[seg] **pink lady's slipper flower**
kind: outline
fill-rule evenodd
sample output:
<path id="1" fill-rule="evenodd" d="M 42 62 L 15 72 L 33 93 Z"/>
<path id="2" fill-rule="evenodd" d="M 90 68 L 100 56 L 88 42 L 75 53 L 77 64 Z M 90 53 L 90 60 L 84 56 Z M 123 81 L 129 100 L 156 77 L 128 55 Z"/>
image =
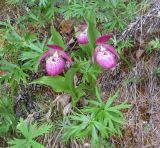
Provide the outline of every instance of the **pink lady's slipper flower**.
<path id="1" fill-rule="evenodd" d="M 88 26 L 87 28 L 87 23 L 85 22 L 81 22 L 78 28 L 79 36 L 77 38 L 78 43 L 81 44 L 88 44 L 89 43 L 87 34 Z"/>
<path id="2" fill-rule="evenodd" d="M 105 43 L 110 39 L 112 35 L 111 34 L 107 34 L 102 36 L 101 36 L 97 38 L 96 43 L 98 45 L 95 49 L 94 54 L 92 58 L 92 62 L 93 64 L 95 59 L 97 63 L 104 69 L 110 69 L 115 67 L 117 63 L 117 58 L 119 57 L 115 49 L 112 45 L 108 44 Z"/>
<path id="3" fill-rule="evenodd" d="M 43 54 L 40 59 L 38 64 L 40 64 L 47 56 L 51 56 L 46 60 L 46 70 L 48 74 L 49 75 L 53 76 L 58 75 L 63 72 L 63 69 L 64 71 L 66 61 L 65 60 L 69 61 L 72 65 L 73 63 L 73 62 L 71 58 L 67 53 L 63 51 L 63 48 L 57 45 L 48 45 L 49 50 L 48 50 L 45 52 Z"/>

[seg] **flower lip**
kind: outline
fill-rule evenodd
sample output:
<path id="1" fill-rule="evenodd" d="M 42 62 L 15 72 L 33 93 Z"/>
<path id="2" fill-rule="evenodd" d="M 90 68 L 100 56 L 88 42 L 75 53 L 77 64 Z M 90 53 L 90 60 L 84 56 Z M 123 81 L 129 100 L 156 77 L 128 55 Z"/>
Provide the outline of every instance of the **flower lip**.
<path id="1" fill-rule="evenodd" d="M 97 37 L 96 42 L 97 45 L 103 44 L 107 42 L 112 36 L 112 34 L 107 34 Z"/>
<path id="2" fill-rule="evenodd" d="M 48 74 L 49 75 L 54 76 L 58 75 L 63 72 L 65 66 L 65 62 L 63 58 L 59 57 L 49 57 L 46 62 L 46 70 Z"/>
<path id="3" fill-rule="evenodd" d="M 85 31 L 81 33 L 80 33 L 77 39 L 78 43 L 81 44 L 88 44 L 89 40 L 88 42 L 88 37 L 86 31 Z"/>
<path id="4" fill-rule="evenodd" d="M 115 67 L 117 62 L 114 54 L 109 51 L 105 50 L 107 51 L 102 52 L 98 52 L 96 58 L 97 63 L 102 67 L 102 68 L 108 70 L 106 69 L 111 69 L 111 68 Z"/>

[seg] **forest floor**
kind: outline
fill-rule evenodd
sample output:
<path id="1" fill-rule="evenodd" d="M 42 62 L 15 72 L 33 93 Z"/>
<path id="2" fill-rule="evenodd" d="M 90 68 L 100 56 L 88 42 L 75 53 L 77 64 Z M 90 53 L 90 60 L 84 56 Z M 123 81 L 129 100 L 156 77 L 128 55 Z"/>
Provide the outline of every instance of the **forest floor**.
<path id="1" fill-rule="evenodd" d="M 104 72 L 100 76 L 97 82 L 101 87 L 103 91 L 103 97 L 107 96 L 112 90 L 116 90 L 118 88 L 122 91 L 121 96 L 118 101 L 122 101 L 126 100 L 133 105 L 132 109 L 125 112 L 126 118 L 126 127 L 123 131 L 123 137 L 119 138 L 115 137 L 111 137 L 110 140 L 115 146 L 117 148 L 159 148 L 160 146 L 160 86 L 160 76 L 155 72 L 157 67 L 160 63 L 160 52 L 154 51 L 149 54 L 146 53 L 144 47 L 140 46 L 139 42 L 135 42 L 134 47 L 130 50 L 124 53 L 124 54 L 133 66 L 129 68 L 122 62 L 120 62 L 115 70 L 108 72 Z M 4 0 L 0 0 L 0 20 L 7 19 L 7 15 L 15 19 L 20 12 L 19 7 L 12 7 L 5 4 Z M 57 135 L 51 140 L 56 141 L 57 145 L 56 147 L 65 147 L 60 144 L 58 144 Z M 44 93 L 39 93 L 44 96 L 49 97 L 54 94 L 48 90 L 49 95 Z M 73 144 L 73 148 L 81 146 Z M 18 110 L 16 114 L 20 114 Z M 29 94 L 32 95 L 31 91 Z M 156 35 L 159 36 L 159 34 Z M 27 90 L 30 91 L 30 89 Z"/>

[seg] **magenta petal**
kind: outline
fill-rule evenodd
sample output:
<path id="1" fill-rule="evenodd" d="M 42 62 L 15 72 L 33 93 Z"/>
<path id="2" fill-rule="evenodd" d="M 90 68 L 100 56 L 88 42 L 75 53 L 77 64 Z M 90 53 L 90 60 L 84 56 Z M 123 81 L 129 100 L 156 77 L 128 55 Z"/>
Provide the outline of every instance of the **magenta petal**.
<path id="1" fill-rule="evenodd" d="M 46 57 L 54 54 L 54 52 L 58 50 L 59 51 L 63 50 L 63 48 L 55 44 L 51 45 L 47 45 L 49 49 L 50 47 L 50 49 L 44 52 L 38 62 L 39 65 Z"/>
<path id="2" fill-rule="evenodd" d="M 103 44 L 107 42 L 112 36 L 112 34 L 105 34 L 105 35 L 97 37 L 96 42 L 96 44 Z"/>
<path id="3" fill-rule="evenodd" d="M 107 48 L 105 49 L 107 50 L 114 54 L 114 55 L 118 57 L 116 58 L 119 58 L 119 56 L 115 49 L 112 45 L 108 44 L 104 44 L 103 47 Z"/>
<path id="4" fill-rule="evenodd" d="M 110 69 L 116 66 L 116 60 L 115 56 L 112 52 L 108 51 L 103 51 L 105 52 L 98 52 L 97 57 L 96 55 L 96 60 L 99 65 L 104 69 Z"/>
<path id="5" fill-rule="evenodd" d="M 89 43 L 87 33 L 86 32 L 82 32 L 82 34 L 81 32 L 77 39 L 78 43 L 81 44 L 88 44 Z"/>
<path id="6" fill-rule="evenodd" d="M 68 55 L 67 53 L 63 51 L 59 51 L 60 56 L 68 61 L 72 64 L 73 64 L 73 62 L 70 56 L 69 57 L 69 53 Z"/>
<path id="7" fill-rule="evenodd" d="M 52 54 L 56 51 L 52 49 L 53 50 L 48 50 L 44 52 L 38 62 L 38 66 L 47 56 L 54 55 Z"/>
<path id="8" fill-rule="evenodd" d="M 58 45 L 54 44 L 50 45 L 47 45 L 49 49 L 50 48 L 56 50 L 63 50 L 63 48 Z"/>

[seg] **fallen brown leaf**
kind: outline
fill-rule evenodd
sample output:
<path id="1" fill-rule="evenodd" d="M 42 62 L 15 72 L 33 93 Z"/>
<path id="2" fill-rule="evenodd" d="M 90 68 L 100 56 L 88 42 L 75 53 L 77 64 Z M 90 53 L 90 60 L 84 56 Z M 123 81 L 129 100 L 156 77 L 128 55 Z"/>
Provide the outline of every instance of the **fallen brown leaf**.
<path id="1" fill-rule="evenodd" d="M 63 34 L 70 33 L 72 31 L 73 27 L 73 25 L 74 21 L 72 20 L 65 20 L 61 22 L 60 27 L 60 32 Z"/>
<path id="2" fill-rule="evenodd" d="M 7 74 L 7 71 L 0 70 L 0 75 L 4 75 Z"/>

